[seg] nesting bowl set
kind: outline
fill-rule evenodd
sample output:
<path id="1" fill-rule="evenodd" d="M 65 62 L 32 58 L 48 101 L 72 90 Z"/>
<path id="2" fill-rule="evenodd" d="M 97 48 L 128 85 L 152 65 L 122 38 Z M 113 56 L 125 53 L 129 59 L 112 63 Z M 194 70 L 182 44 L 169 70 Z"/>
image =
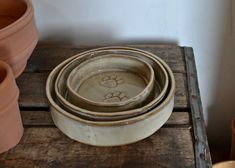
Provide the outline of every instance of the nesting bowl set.
<path id="1" fill-rule="evenodd" d="M 98 146 L 115 146 L 127 144 L 135 142 L 145 138 L 157 131 L 168 119 L 172 112 L 174 103 L 175 81 L 172 71 L 166 63 L 156 55 L 143 50 L 127 47 L 104 47 L 87 51 L 74 56 L 66 60 L 53 69 L 47 80 L 46 92 L 50 105 L 52 118 L 56 126 L 65 134 L 73 139 L 83 143 Z"/>

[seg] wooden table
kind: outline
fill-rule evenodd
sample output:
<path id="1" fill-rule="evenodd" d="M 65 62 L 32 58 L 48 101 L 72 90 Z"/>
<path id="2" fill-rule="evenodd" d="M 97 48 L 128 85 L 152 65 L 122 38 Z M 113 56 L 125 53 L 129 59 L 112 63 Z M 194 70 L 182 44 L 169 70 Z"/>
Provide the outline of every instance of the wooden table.
<path id="1" fill-rule="evenodd" d="M 50 115 L 47 99 L 45 93 L 45 84 L 48 74 L 54 67 L 67 58 L 78 53 L 93 48 L 91 47 L 49 46 L 38 46 L 33 53 L 29 61 L 25 71 L 17 80 L 18 85 L 20 89 L 20 96 L 19 101 L 23 123 L 25 128 L 23 137 L 18 145 L 14 148 L 5 153 L 0 155 L 0 168 L 11 167 L 23 168 L 42 167 L 63 168 L 82 167 L 86 168 L 91 167 L 133 167 L 135 168 L 142 167 L 146 168 L 151 167 L 166 167 L 173 168 L 196 167 L 211 167 L 211 161 L 202 113 L 201 103 L 197 80 L 197 76 L 193 53 L 192 49 L 187 47 L 180 47 L 173 45 L 133 45 L 131 46 L 149 51 L 156 54 L 165 60 L 172 69 L 174 73 L 176 81 L 176 90 L 174 111 L 169 119 L 160 130 L 151 136 L 139 142 L 129 145 L 117 147 L 95 147 L 83 144 L 70 139 L 66 136 L 58 129 L 54 125 Z"/>

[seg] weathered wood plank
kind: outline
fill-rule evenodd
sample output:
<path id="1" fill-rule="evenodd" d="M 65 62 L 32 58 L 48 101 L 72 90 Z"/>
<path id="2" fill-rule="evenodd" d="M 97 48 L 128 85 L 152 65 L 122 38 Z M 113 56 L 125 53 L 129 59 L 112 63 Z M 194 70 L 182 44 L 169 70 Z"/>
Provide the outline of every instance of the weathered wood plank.
<path id="1" fill-rule="evenodd" d="M 50 112 L 45 110 L 37 111 L 23 111 L 22 109 L 21 114 L 24 126 L 54 126 L 54 124 L 52 120 Z M 166 127 L 168 125 L 172 125 L 174 126 L 179 125 L 179 126 L 186 125 L 190 125 L 189 112 L 173 112 L 171 116 L 167 122 L 165 123 Z"/>
<path id="2" fill-rule="evenodd" d="M 74 55 L 93 48 L 95 47 L 81 47 L 83 48 L 75 47 L 71 47 L 55 46 L 53 47 L 39 47 L 35 49 L 30 59 L 26 68 L 25 72 L 37 72 L 47 70 L 51 70 L 57 65 L 66 59 Z M 153 53 L 159 56 L 160 57 L 168 63 L 171 68 L 172 68 L 173 72 L 184 73 L 186 72 L 185 67 L 184 56 L 181 48 L 177 46 L 173 45 L 134 45 L 130 47 L 134 47 L 139 48 Z"/>
<path id="3" fill-rule="evenodd" d="M 48 103 L 45 92 L 45 86 L 47 77 L 49 73 L 50 72 L 44 72 L 42 73 L 24 73 L 17 79 L 17 83 L 20 89 L 20 94 L 19 103 L 21 107 L 48 107 Z M 175 108 L 188 108 L 189 106 L 187 95 L 188 97 L 188 95 L 186 83 L 186 78 L 185 74 L 179 73 L 175 73 L 176 85 L 175 104 Z"/>
<path id="4" fill-rule="evenodd" d="M 187 76 L 189 95 L 190 104 L 192 116 L 193 130 L 194 134 L 195 148 L 195 156 L 196 166 L 197 168 L 204 167 L 212 167 L 212 163 L 207 139 L 205 123 L 204 122 L 200 92 L 198 83 L 196 66 L 193 51 L 193 49 L 189 47 L 185 47 L 184 49 L 187 71 Z"/>
<path id="5" fill-rule="evenodd" d="M 35 167 L 52 168 L 76 167 L 87 168 L 96 168 L 100 167 L 104 168 L 119 167 L 131 167 L 140 168 L 145 167 L 152 168 L 150 167 L 179 168 L 189 168 L 194 167 L 194 162 L 193 147 L 190 130 L 187 128 L 162 128 L 151 136 L 139 142 L 129 145 L 117 147 L 94 147 L 76 142 L 63 135 L 57 128 L 49 127 L 45 127 L 41 128 L 26 128 L 24 135 L 20 143 L 13 149 L 6 153 L 0 155 L 0 167 L 6 167 L 29 168 Z"/>

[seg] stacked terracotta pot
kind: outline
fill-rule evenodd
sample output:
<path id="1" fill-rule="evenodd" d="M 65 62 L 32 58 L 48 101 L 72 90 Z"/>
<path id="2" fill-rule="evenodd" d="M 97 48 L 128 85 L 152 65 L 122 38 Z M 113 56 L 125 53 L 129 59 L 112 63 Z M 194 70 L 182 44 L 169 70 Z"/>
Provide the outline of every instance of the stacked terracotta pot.
<path id="1" fill-rule="evenodd" d="M 18 105 L 19 90 L 16 84 L 13 73 L 10 66 L 4 62 L 0 60 L 0 101 L 1 99 L 0 106 L 0 153 L 4 152 L 16 145 L 19 141 L 22 136 L 23 132 L 23 128 L 21 120 L 20 113 Z"/>
<path id="2" fill-rule="evenodd" d="M 27 63 L 28 59 L 36 45 L 38 40 L 38 35 L 35 24 L 34 18 L 34 14 L 32 5 L 29 0 L 0 0 L 0 60 L 7 62 L 12 68 L 14 73 L 15 77 L 18 77 L 23 71 Z"/>
<path id="3" fill-rule="evenodd" d="M 31 2 L 28 0 L 0 0 L 0 101 L 0 153 L 4 152 L 15 146 L 20 140 L 23 134 L 23 128 L 18 104 L 19 90 L 14 79 L 22 73 L 26 66 L 28 59 L 36 45 L 38 40 L 38 34 L 35 26 L 33 8 Z"/>
<path id="4" fill-rule="evenodd" d="M 145 138 L 157 131 L 168 119 L 172 112 L 174 103 L 175 81 L 172 71 L 166 63 L 156 55 L 140 49 L 125 47 L 105 47 L 95 49 L 81 53 L 64 61 L 55 68 L 50 74 L 47 81 L 46 90 L 47 96 L 50 103 L 52 117 L 55 124 L 61 131 L 71 138 L 83 143 L 98 146 L 114 146 L 127 144 L 135 142 Z"/>

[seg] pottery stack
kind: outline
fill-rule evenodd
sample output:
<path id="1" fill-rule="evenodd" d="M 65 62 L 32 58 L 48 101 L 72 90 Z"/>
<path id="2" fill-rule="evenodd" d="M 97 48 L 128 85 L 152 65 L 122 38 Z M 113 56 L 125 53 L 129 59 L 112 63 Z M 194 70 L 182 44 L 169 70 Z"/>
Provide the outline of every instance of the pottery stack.
<path id="1" fill-rule="evenodd" d="M 8 150 L 18 144 L 23 134 L 23 129 L 18 102 L 19 94 L 19 90 L 16 84 L 15 78 L 16 78 L 22 73 L 26 66 L 28 60 L 31 54 L 37 43 L 38 39 L 38 35 L 35 24 L 33 8 L 30 0 L 0 0 L 0 153 L 4 152 Z"/>
<path id="2" fill-rule="evenodd" d="M 46 88 L 46 92 L 50 105 L 50 109 L 53 120 L 56 126 L 65 134 L 69 137 L 80 142 L 96 146 L 114 146 L 123 145 L 136 142 L 149 136 L 158 130 L 168 119 L 172 112 L 174 104 L 175 82 L 172 71 L 166 63 L 156 55 L 146 51 L 134 48 L 114 46 L 115 47 L 106 47 L 94 49 L 76 55 L 64 61 L 56 67 L 50 74 L 47 80 Z"/>

